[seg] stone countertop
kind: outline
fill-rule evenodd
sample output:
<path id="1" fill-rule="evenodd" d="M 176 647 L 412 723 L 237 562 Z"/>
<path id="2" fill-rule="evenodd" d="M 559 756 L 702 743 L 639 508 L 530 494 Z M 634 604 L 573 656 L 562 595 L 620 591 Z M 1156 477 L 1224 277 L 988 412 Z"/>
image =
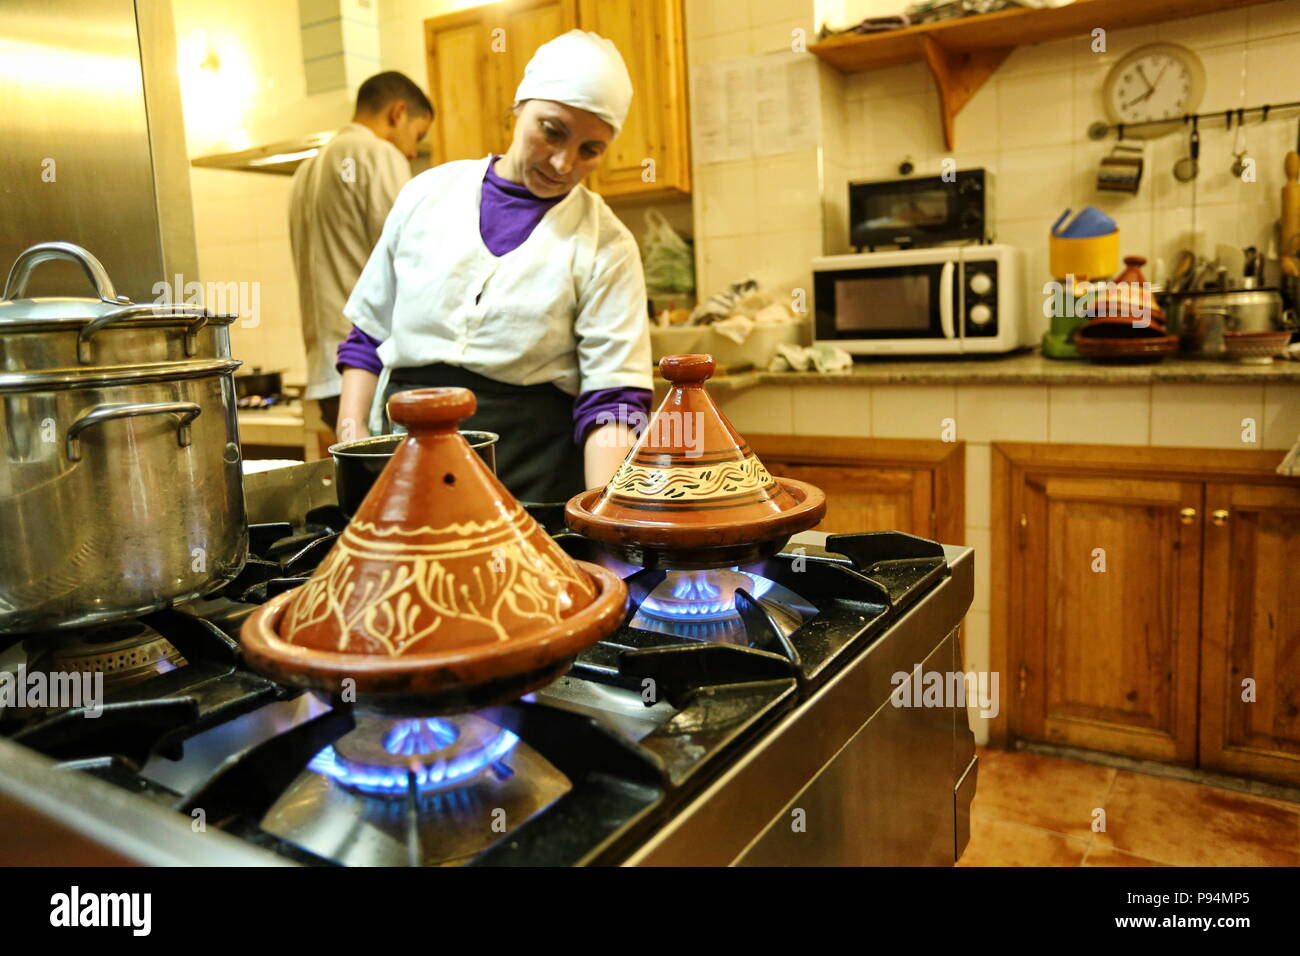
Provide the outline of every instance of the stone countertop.
<path id="1" fill-rule="evenodd" d="M 873 385 L 896 384 L 920 385 L 1029 384 L 1091 384 L 1134 385 L 1154 383 L 1220 383 L 1225 384 L 1300 383 L 1300 362 L 1278 359 L 1269 365 L 1247 365 L 1230 361 L 1171 357 L 1157 364 L 1131 365 L 1102 365 L 1080 360 L 1058 360 L 1043 357 L 1038 350 L 1008 356 L 899 359 L 874 358 L 856 361 L 852 369 L 845 373 L 787 372 L 751 371 L 716 377 L 709 381 L 710 390 L 721 393 L 738 391 L 761 385 Z M 666 389 L 666 382 L 656 382 L 656 392 L 661 396 Z"/>

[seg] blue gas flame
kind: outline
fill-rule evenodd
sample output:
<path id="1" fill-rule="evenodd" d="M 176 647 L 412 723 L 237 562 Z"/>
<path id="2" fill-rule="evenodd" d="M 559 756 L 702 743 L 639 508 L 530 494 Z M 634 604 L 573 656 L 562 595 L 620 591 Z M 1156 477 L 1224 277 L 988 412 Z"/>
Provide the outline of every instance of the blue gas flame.
<path id="1" fill-rule="evenodd" d="M 341 760 L 333 747 L 327 747 L 316 755 L 308 765 L 310 770 L 329 777 L 350 788 L 367 793 L 390 796 L 403 796 L 408 790 L 407 774 L 414 773 L 417 791 L 425 793 L 448 790 L 468 781 L 509 754 L 520 739 L 513 733 L 503 729 L 480 747 L 461 752 L 450 759 L 433 755 L 454 743 L 460 734 L 453 721 L 434 718 L 420 718 L 396 723 L 383 738 L 384 749 L 395 755 L 431 758 L 425 761 L 411 760 L 411 767 L 375 768 L 352 767 Z"/>
<path id="2" fill-rule="evenodd" d="M 645 599 L 641 607 L 643 611 L 663 619 L 675 619 L 689 622 L 715 619 L 736 615 L 734 593 L 724 594 L 709 571 L 679 572 L 670 593 L 675 603 L 660 602 L 653 593 Z M 728 570 L 742 574 L 753 583 L 747 589 L 756 600 L 773 588 L 774 582 L 762 576 L 734 568 Z"/>

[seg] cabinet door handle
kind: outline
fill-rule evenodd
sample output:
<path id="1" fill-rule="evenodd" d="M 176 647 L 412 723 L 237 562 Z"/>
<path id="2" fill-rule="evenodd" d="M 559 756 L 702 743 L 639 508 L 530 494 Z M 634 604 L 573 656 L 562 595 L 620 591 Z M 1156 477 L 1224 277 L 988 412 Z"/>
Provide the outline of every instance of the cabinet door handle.
<path id="1" fill-rule="evenodd" d="M 1224 527 L 1228 523 L 1229 515 L 1229 511 L 1222 509 L 1216 509 L 1211 514 L 1211 521 L 1214 526 L 1219 527 Z"/>
<path id="2" fill-rule="evenodd" d="M 1193 523 L 1197 514 L 1196 508 L 1185 507 L 1179 512 L 1180 522 L 1185 525 L 1189 525 Z"/>

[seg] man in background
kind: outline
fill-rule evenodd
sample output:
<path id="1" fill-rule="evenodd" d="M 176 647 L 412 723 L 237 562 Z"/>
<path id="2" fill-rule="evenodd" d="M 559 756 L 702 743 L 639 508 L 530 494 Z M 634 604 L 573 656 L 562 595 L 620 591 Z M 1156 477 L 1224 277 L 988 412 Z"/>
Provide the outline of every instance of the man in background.
<path id="1" fill-rule="evenodd" d="M 396 195 L 411 176 L 410 162 L 434 118 L 434 107 L 416 84 L 401 72 L 389 71 L 370 77 L 359 87 L 354 117 L 314 156 L 301 164 L 293 177 L 290 205 L 290 233 L 307 361 L 308 432 L 324 429 L 321 440 L 328 444 L 336 427 L 341 379 L 335 367 L 337 349 L 351 331 L 351 323 L 343 317 L 343 308 L 377 240 Z M 312 423 L 312 411 L 317 411 L 322 422 Z"/>

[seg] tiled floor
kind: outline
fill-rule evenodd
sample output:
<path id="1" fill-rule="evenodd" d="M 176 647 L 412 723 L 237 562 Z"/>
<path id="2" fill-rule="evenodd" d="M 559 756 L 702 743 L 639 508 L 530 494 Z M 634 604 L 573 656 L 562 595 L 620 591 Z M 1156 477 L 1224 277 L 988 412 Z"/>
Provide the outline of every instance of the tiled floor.
<path id="1" fill-rule="evenodd" d="M 976 793 L 972 806 L 971 840 L 958 866 L 1300 866 L 1300 804 L 1060 758 L 981 748 Z"/>

